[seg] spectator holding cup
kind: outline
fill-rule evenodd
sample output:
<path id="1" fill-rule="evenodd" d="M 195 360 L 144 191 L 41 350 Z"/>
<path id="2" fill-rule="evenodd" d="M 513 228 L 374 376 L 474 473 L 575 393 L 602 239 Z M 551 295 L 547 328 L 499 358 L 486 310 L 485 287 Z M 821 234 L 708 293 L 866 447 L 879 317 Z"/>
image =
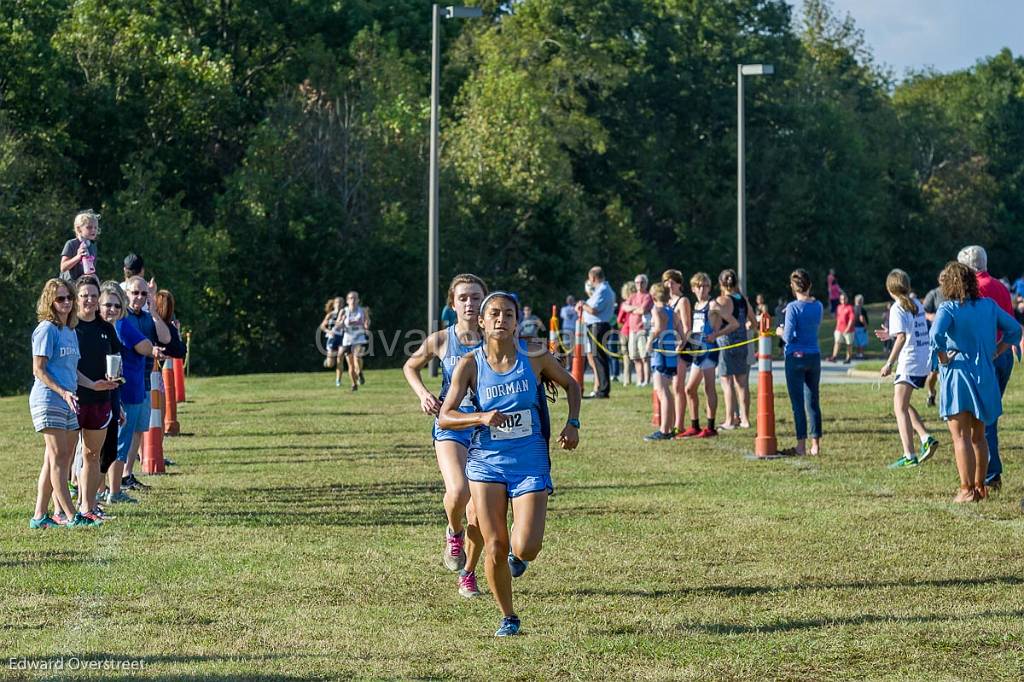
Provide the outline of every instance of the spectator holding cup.
<path id="1" fill-rule="evenodd" d="M 77 394 L 79 405 L 78 418 L 82 433 L 83 458 L 79 481 L 79 514 L 95 524 L 102 520 L 96 512 L 96 496 L 100 481 L 100 454 L 113 416 L 110 393 L 120 385 L 111 378 L 119 377 L 119 361 L 114 367 L 108 366 L 108 357 L 120 358 L 121 346 L 113 326 L 98 315 L 100 292 L 98 281 L 90 274 L 79 279 L 77 290 L 77 323 L 75 330 L 80 351 Z"/>

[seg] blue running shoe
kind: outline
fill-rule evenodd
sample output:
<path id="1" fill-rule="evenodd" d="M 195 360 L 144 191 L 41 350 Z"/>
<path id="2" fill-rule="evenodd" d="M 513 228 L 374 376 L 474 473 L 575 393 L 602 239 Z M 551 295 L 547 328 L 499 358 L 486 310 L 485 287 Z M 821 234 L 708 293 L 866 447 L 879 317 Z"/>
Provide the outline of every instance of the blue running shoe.
<path id="1" fill-rule="evenodd" d="M 517 635 L 519 633 L 521 625 L 520 620 L 517 616 L 514 615 L 503 618 L 499 627 L 495 634 L 496 637 L 505 637 Z"/>
<path id="2" fill-rule="evenodd" d="M 654 431 L 651 435 L 644 436 L 643 441 L 670 441 L 674 439 L 673 433 L 665 433 L 660 431 Z"/>
<path id="3" fill-rule="evenodd" d="M 508 561 L 512 577 L 517 578 L 523 575 L 528 568 L 529 562 L 523 560 L 516 557 L 510 550 L 508 557 Z"/>

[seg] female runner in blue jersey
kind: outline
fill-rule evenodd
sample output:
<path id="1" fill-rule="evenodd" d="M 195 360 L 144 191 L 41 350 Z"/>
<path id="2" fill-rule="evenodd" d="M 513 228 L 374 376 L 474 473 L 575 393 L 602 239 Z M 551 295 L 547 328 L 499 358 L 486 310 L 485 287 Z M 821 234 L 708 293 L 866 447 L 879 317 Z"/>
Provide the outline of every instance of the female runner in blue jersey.
<path id="1" fill-rule="evenodd" d="M 439 412 L 439 425 L 446 429 L 474 428 L 466 469 L 479 526 L 485 543 L 485 566 L 487 579 L 503 617 L 495 636 L 516 635 L 521 624 L 513 609 L 511 578 L 520 576 L 541 550 L 549 494 L 553 492 L 549 451 L 550 426 L 543 382 L 553 382 L 566 390 L 569 418 L 557 440 L 564 450 L 577 447 L 581 388 L 567 371 L 546 351 L 527 353 L 516 337 L 519 314 L 518 301 L 507 292 L 494 292 L 482 303 L 480 323 L 483 328 L 483 345 L 462 359 L 456 367 L 449 392 Z M 466 412 L 460 408 L 465 395 L 472 395 L 476 411 Z M 515 522 L 511 537 L 507 526 L 507 513 L 510 499 Z"/>
<path id="2" fill-rule="evenodd" d="M 430 335 L 404 365 L 404 375 L 420 401 L 422 412 L 435 417 L 449 389 L 453 370 L 461 357 L 479 346 L 481 338 L 478 320 L 481 303 L 487 292 L 486 284 L 477 275 L 461 274 L 452 279 L 448 293 L 448 305 L 456 310 L 457 322 Z M 459 571 L 458 591 L 465 598 L 479 595 L 475 571 L 482 547 L 482 541 L 473 510 L 465 468 L 472 429 L 442 429 L 434 419 L 433 440 L 438 464 L 445 486 L 444 505 L 448 520 L 442 557 L 443 565 L 451 571 Z M 433 357 L 441 361 L 442 381 L 440 396 L 436 396 L 424 385 L 420 373 Z M 474 408 L 468 399 L 460 409 L 471 412 Z M 463 526 L 463 514 L 468 522 Z"/>

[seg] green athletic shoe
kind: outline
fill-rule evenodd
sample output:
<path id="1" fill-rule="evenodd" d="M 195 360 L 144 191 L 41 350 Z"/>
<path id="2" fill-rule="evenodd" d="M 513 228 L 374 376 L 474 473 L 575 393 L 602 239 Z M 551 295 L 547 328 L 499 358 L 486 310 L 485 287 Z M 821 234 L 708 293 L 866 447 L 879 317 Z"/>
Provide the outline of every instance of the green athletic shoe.
<path id="1" fill-rule="evenodd" d="M 933 455 L 939 444 L 939 442 L 933 437 L 929 436 L 927 440 L 922 444 L 917 457 L 918 464 L 922 464 Z"/>
<path id="2" fill-rule="evenodd" d="M 907 456 L 905 455 L 889 465 L 888 468 L 892 469 L 905 468 L 917 466 L 919 462 L 917 458 L 913 456 Z"/>
<path id="3" fill-rule="evenodd" d="M 37 519 L 35 518 L 30 519 L 29 528 L 32 529 L 45 529 L 53 527 L 59 527 L 59 524 L 48 515 L 44 515 L 43 517 Z"/>

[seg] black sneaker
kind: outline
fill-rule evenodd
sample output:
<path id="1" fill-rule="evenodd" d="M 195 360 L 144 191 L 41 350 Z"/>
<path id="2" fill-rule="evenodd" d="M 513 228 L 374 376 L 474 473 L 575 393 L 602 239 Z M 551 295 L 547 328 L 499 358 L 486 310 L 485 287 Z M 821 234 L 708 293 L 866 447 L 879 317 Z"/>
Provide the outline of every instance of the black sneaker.
<path id="1" fill-rule="evenodd" d="M 176 462 L 170 459 L 165 457 L 164 459 L 164 463 L 165 467 L 176 466 Z"/>
<path id="2" fill-rule="evenodd" d="M 362 372 L 359 373 L 358 381 L 360 385 L 361 385 L 365 384 L 365 380 Z"/>
<path id="3" fill-rule="evenodd" d="M 927 400 L 927 407 L 936 407 L 936 393 L 929 393 Z"/>
<path id="4" fill-rule="evenodd" d="M 136 478 L 133 473 L 122 478 L 122 487 L 137 491 L 149 489 L 151 486 L 143 483 Z"/>

